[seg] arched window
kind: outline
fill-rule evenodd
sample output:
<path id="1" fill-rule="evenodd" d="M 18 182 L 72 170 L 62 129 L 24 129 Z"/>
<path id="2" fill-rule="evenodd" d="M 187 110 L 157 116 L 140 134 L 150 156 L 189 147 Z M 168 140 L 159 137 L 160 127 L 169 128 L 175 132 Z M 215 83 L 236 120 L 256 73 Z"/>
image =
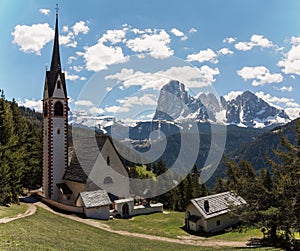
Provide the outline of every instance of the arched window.
<path id="1" fill-rule="evenodd" d="M 109 176 L 105 177 L 105 178 L 103 183 L 106 184 L 113 184 L 113 179 Z"/>
<path id="2" fill-rule="evenodd" d="M 58 101 L 58 102 L 55 103 L 54 108 L 54 115 L 57 116 L 63 116 L 63 105 L 62 103 Z"/>
<path id="3" fill-rule="evenodd" d="M 47 117 L 48 115 L 48 103 L 45 103 L 44 108 L 44 116 Z"/>
<path id="4" fill-rule="evenodd" d="M 110 165 L 110 159 L 108 155 L 107 158 L 107 165 Z"/>
<path id="5" fill-rule="evenodd" d="M 61 81 L 59 79 L 57 82 L 57 88 L 60 89 L 61 89 Z"/>

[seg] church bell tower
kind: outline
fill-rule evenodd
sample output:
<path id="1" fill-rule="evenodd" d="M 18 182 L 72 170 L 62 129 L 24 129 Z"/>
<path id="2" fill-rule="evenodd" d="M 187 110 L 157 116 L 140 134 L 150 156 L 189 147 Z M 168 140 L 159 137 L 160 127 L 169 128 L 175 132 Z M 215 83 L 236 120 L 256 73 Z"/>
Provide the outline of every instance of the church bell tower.
<path id="1" fill-rule="evenodd" d="M 43 97 L 43 175 L 43 192 L 46 198 L 49 198 L 57 201 L 59 192 L 57 184 L 61 183 L 68 163 L 68 102 L 66 85 L 65 80 L 65 75 L 61 69 L 59 46 L 58 21 L 58 7 L 56 13 L 55 33 L 51 65 L 50 70 L 46 70 L 46 74 Z"/>

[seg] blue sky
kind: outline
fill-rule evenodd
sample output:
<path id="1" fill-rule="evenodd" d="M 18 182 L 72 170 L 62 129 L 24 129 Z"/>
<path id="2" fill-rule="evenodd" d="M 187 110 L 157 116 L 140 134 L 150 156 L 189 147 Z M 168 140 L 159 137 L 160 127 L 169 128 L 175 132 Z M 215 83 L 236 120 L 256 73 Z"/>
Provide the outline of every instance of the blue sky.
<path id="1" fill-rule="evenodd" d="M 62 67 L 66 72 L 68 93 L 72 105 L 88 108 L 90 111 L 113 115 L 116 111 L 120 114 L 133 107 L 154 108 L 157 92 L 165 80 L 149 80 L 147 73 L 159 72 L 181 80 L 186 80 L 185 84 L 197 94 L 200 87 L 212 88 L 220 95 L 227 95 L 228 99 L 242 91 L 249 90 L 276 106 L 282 107 L 294 119 L 300 112 L 300 16 L 300 1 L 296 0 L 262 0 L 242 1 L 238 0 L 142 1 L 96 1 L 89 0 L 83 1 L 59 0 L 59 23 Z M 46 65 L 50 65 L 55 17 L 55 1 L 37 0 L 29 0 L 17 1 L 0 1 L 1 33 L 0 88 L 5 90 L 6 97 L 10 99 L 15 98 L 19 103 L 38 109 L 42 95 Z M 106 97 L 107 102 L 99 104 L 98 100 L 92 101 L 78 94 L 94 83 L 99 88 L 94 92 Z M 153 67 L 139 67 L 145 58 Z M 119 84 L 113 93 L 109 93 L 115 82 Z M 136 54 L 140 61 L 134 64 L 132 58 Z M 133 78 L 138 84 L 129 83 L 128 78 Z M 158 67 L 160 61 L 164 66 Z M 141 84 L 143 80 L 149 82 Z"/>

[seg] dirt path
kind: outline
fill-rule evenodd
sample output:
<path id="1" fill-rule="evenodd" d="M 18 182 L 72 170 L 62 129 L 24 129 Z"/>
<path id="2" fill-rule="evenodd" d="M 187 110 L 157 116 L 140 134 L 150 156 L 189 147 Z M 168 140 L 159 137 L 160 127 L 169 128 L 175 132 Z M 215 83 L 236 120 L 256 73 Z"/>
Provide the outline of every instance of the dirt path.
<path id="1" fill-rule="evenodd" d="M 16 216 L 17 217 L 9 218 L 2 218 L 0 219 L 0 223 L 6 223 L 19 219 L 26 217 L 27 217 L 34 214 L 36 211 L 36 206 L 33 204 L 27 204 L 28 208 L 25 213 L 21 213 Z"/>
<path id="2" fill-rule="evenodd" d="M 178 239 L 151 235 L 130 232 L 126 231 L 114 230 L 107 225 L 101 222 L 91 219 L 84 219 L 79 217 L 75 215 L 69 215 L 57 212 L 41 202 L 37 202 L 36 205 L 49 211 L 57 215 L 82 223 L 113 233 L 121 235 L 126 236 L 136 237 L 151 240 L 162 241 L 166 242 L 182 244 L 186 245 L 203 246 L 210 247 L 216 246 L 239 247 L 246 247 L 245 242 L 231 241 L 213 240 L 205 239 L 200 237 L 192 236 L 179 237 Z"/>

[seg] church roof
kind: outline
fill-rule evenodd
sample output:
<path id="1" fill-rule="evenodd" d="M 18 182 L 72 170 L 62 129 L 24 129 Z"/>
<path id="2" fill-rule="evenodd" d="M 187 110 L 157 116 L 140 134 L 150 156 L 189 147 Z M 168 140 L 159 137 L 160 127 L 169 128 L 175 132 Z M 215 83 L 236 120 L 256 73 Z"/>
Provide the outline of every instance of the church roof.
<path id="1" fill-rule="evenodd" d="M 52 97 L 55 87 L 56 82 L 58 77 L 59 74 L 60 76 L 62 85 L 64 90 L 65 96 L 67 96 L 67 91 L 65 81 L 65 75 L 61 70 L 60 52 L 59 49 L 59 42 L 58 21 L 58 13 L 56 13 L 56 17 L 55 32 L 53 48 L 51 64 L 50 69 L 50 71 L 46 71 L 46 83 L 48 91 L 48 97 Z"/>
<path id="2" fill-rule="evenodd" d="M 105 143 L 108 138 L 109 137 L 104 135 L 96 137 L 96 141 L 97 145 L 94 144 L 95 138 L 80 138 L 80 141 L 76 142 L 73 141 L 76 150 L 71 150 L 70 154 L 70 158 L 68 167 L 64 175 L 64 179 L 81 183 L 86 183 L 87 179 L 88 179 L 88 175 L 91 171 L 95 162 Z M 79 157 L 81 159 L 78 159 L 78 155 Z"/>
<path id="3" fill-rule="evenodd" d="M 98 190 L 94 191 L 91 191 L 81 192 L 80 195 L 82 199 L 83 203 L 86 208 L 91 208 L 109 205 L 112 204 L 107 192 L 104 190 Z"/>
<path id="4" fill-rule="evenodd" d="M 197 209 L 205 219 L 212 218 L 229 212 L 231 206 L 239 206 L 245 204 L 246 204 L 246 202 L 242 197 L 238 196 L 232 192 L 223 192 L 225 193 L 221 193 L 209 196 L 193 199 L 192 198 L 191 202 Z"/>

